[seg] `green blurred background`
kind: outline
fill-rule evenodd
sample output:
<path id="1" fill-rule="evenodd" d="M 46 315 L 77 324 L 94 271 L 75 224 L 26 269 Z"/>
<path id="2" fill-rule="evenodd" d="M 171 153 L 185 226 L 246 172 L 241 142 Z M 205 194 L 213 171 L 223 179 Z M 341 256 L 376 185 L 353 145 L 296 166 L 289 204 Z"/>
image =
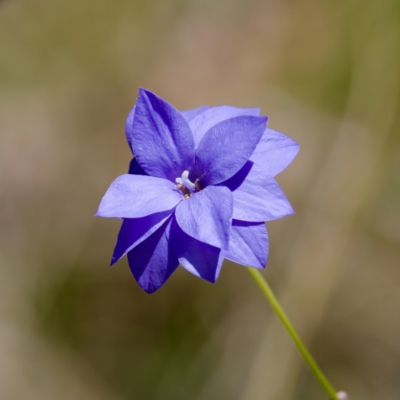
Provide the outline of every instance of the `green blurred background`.
<path id="1" fill-rule="evenodd" d="M 94 399 L 137 400 L 321 400 L 327 397 L 303 363 L 288 336 L 245 269 L 226 261 L 218 282 L 214 286 L 179 269 L 160 291 L 150 296 L 142 292 L 132 278 L 125 259 L 110 270 L 108 266 L 120 221 L 93 217 L 100 199 L 113 179 L 126 171 L 131 156 L 124 135 L 124 122 L 141 86 L 154 91 L 181 109 L 223 104 L 247 107 L 260 106 L 269 119 L 269 126 L 287 134 L 302 144 L 298 158 L 278 178 L 298 214 L 268 223 L 271 256 L 265 274 L 306 343 L 337 389 L 347 390 L 352 400 L 392 400 L 400 397 L 400 97 L 400 4 L 398 0 L 288 0 L 284 1 L 232 0 L 72 0 L 68 2 L 45 0 L 0 0 L 0 400 Z"/>

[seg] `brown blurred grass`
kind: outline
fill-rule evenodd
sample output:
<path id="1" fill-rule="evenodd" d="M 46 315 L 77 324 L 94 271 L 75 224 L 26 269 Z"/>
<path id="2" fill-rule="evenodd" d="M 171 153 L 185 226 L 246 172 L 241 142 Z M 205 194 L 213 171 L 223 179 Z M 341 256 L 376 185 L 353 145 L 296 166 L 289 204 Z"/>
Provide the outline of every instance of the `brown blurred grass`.
<path id="1" fill-rule="evenodd" d="M 295 138 L 301 145 L 300 155 L 278 179 L 297 211 L 297 216 L 269 223 L 270 257 L 266 274 L 300 333 L 336 387 L 348 391 L 352 399 L 393 399 L 400 394 L 399 304 L 400 262 L 400 186 L 399 99 L 400 9 L 396 0 L 335 2 L 309 0 L 281 2 L 223 0 L 216 2 L 170 0 L 132 1 L 35 2 L 11 0 L 0 2 L 0 288 L 3 297 L 0 308 L 0 397 L 4 399 L 91 398 L 102 399 L 234 399 L 249 400 L 324 399 L 324 394 L 299 358 L 287 336 L 242 268 L 226 263 L 218 283 L 214 287 L 179 270 L 155 296 L 141 294 L 123 261 L 112 269 L 107 267 L 120 222 L 92 218 L 98 202 L 110 182 L 126 170 L 130 158 L 123 131 L 125 118 L 134 101 L 139 85 L 153 90 L 183 110 L 205 104 L 231 104 L 239 106 L 259 106 L 270 118 L 270 126 Z"/>

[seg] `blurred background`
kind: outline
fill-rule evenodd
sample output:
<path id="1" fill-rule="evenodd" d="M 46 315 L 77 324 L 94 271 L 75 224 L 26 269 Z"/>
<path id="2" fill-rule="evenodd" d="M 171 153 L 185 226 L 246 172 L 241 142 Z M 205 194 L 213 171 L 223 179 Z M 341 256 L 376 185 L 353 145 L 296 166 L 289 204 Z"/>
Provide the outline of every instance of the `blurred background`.
<path id="1" fill-rule="evenodd" d="M 0 399 L 193 400 L 326 400 L 326 396 L 304 364 L 288 336 L 245 269 L 227 261 L 215 286 L 199 279 L 180 268 L 160 291 L 150 296 L 139 290 L 124 259 L 112 269 L 108 266 L 121 221 L 94 218 L 99 201 L 113 179 L 127 170 L 131 155 L 124 136 L 124 121 L 136 98 L 139 85 L 151 89 L 180 109 L 225 104 L 247 107 L 260 106 L 264 115 L 269 115 L 269 126 L 296 139 L 302 145 L 297 159 L 277 178 L 298 214 L 267 224 L 270 237 L 270 257 L 265 274 L 303 339 L 337 389 L 347 390 L 352 400 L 392 400 L 400 397 L 400 97 L 400 3 L 396 0 L 281 0 L 118 0 L 72 0 L 67 2 L 46 0 L 0 0 Z"/>

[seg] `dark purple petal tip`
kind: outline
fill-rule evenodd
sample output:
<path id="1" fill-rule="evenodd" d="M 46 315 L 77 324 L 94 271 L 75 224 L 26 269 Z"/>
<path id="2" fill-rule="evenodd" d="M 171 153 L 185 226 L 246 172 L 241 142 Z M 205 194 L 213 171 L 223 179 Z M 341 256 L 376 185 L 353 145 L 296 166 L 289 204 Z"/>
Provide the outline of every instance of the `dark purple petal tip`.
<path id="1" fill-rule="evenodd" d="M 145 172 L 151 176 L 163 178 L 175 182 L 176 177 L 180 176 L 183 171 L 192 168 L 194 163 L 194 155 L 195 147 L 192 133 L 188 123 L 180 112 L 170 104 L 153 93 L 144 89 L 140 89 L 135 111 L 132 128 L 132 145 L 139 164 Z"/>
<path id="2" fill-rule="evenodd" d="M 179 263 L 168 238 L 171 225 L 171 218 L 145 240 L 128 252 L 128 262 L 132 273 L 141 288 L 149 294 L 154 292 L 162 286 L 174 271 L 178 267 Z"/>

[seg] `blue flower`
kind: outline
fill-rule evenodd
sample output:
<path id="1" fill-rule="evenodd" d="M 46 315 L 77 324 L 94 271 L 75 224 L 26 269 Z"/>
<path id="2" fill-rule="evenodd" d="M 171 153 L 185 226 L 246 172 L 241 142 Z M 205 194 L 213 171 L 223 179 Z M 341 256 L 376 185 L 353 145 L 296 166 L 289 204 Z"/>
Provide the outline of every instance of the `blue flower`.
<path id="1" fill-rule="evenodd" d="M 296 156 L 299 146 L 294 140 L 280 133 L 267 128 L 267 117 L 259 117 L 259 109 L 243 109 L 230 106 L 206 107 L 180 112 L 170 104 L 150 91 L 140 89 L 137 101 L 127 119 L 126 132 L 128 142 L 134 156 L 130 164 L 129 173 L 119 177 L 113 182 L 101 202 L 96 216 L 124 218 L 112 258 L 111 265 L 127 254 L 130 268 L 140 287 L 150 294 L 159 289 L 180 264 L 191 273 L 208 281 L 215 282 L 219 275 L 224 258 L 255 268 L 265 268 L 268 256 L 268 239 L 265 222 L 294 213 L 286 197 L 273 177 L 284 169 Z"/>

